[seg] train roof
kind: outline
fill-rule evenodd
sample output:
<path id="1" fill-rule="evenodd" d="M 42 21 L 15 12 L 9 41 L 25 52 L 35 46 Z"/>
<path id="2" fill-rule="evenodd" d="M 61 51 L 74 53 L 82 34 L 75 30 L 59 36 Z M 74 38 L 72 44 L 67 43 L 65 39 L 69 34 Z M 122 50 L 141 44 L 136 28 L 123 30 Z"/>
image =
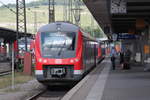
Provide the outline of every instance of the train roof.
<path id="1" fill-rule="evenodd" d="M 55 22 L 42 26 L 39 30 L 39 32 L 46 32 L 51 31 L 55 31 L 60 29 L 62 31 L 69 31 L 76 32 L 79 28 L 79 27 L 73 24 L 65 22 Z"/>
<path id="2" fill-rule="evenodd" d="M 46 32 L 59 30 L 59 27 L 61 31 L 67 31 L 76 32 L 80 30 L 83 34 L 82 35 L 87 38 L 91 40 L 96 41 L 96 39 L 89 34 L 85 32 L 79 27 L 76 25 L 71 23 L 58 21 L 59 22 L 54 22 L 43 26 L 40 28 L 38 32 Z"/>

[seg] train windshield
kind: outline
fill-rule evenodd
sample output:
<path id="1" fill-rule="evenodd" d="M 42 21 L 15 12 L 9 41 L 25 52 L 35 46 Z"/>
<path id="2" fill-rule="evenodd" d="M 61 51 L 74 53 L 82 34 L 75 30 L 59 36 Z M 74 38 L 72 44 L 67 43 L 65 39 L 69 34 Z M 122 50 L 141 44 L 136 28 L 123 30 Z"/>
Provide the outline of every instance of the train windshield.
<path id="1" fill-rule="evenodd" d="M 54 58 L 62 58 L 62 57 L 66 58 L 71 57 L 72 53 L 69 57 L 68 55 L 67 57 L 65 53 L 68 52 L 66 53 L 71 53 L 71 52 L 73 53 L 75 50 L 75 41 L 76 37 L 75 39 L 76 35 L 75 32 L 45 32 L 41 33 L 41 39 L 42 55 L 43 57 Z"/>

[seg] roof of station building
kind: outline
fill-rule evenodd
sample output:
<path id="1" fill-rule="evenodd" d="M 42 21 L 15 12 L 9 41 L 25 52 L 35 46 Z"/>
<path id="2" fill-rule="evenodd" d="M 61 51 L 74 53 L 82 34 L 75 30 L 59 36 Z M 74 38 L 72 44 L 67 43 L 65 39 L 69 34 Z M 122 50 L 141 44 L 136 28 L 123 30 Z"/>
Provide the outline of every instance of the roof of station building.
<path id="1" fill-rule="evenodd" d="M 95 18 L 101 27 L 108 25 L 112 26 L 112 31 L 115 33 L 126 33 L 130 30 L 128 29 L 135 29 L 136 31 L 136 25 L 137 19 L 142 19 L 146 22 L 144 23 L 150 25 L 150 0 L 84 0 L 85 3 L 87 7 L 88 7 L 92 14 Z M 121 7 L 121 2 L 125 2 L 126 12 L 127 13 L 113 13 L 111 12 L 112 8 L 112 1 L 115 1 L 115 6 Z M 117 10 L 117 7 L 114 8 Z M 122 7 L 124 10 L 123 6 Z"/>
<path id="2" fill-rule="evenodd" d="M 16 36 L 17 32 L 14 30 L 2 27 L 0 27 L 0 38 L 3 38 L 5 43 L 10 43 L 16 40 L 16 38 L 17 34 Z M 19 38 L 25 36 L 25 34 L 23 32 L 19 32 Z M 31 36 L 31 34 L 27 33 L 27 36 Z"/>

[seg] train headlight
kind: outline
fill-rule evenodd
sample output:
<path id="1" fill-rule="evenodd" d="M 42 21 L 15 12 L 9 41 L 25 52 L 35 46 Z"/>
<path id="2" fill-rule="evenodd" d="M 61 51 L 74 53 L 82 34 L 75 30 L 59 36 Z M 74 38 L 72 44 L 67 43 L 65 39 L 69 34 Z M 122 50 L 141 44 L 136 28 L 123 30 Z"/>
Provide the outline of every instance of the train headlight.
<path id="1" fill-rule="evenodd" d="M 47 60 L 46 59 L 42 62 L 47 63 Z"/>
<path id="2" fill-rule="evenodd" d="M 75 61 L 78 62 L 80 60 L 76 58 Z"/>
<path id="3" fill-rule="evenodd" d="M 40 57 L 39 62 L 42 62 L 42 59 Z"/>
<path id="4" fill-rule="evenodd" d="M 72 63 L 74 63 L 74 60 L 72 59 L 69 61 Z"/>

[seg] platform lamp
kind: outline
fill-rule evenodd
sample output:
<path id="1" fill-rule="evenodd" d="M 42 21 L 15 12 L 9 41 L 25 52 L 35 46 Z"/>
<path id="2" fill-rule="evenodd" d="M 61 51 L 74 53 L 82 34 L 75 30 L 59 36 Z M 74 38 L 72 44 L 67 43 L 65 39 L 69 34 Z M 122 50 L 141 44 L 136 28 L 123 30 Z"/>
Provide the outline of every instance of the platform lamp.
<path id="1" fill-rule="evenodd" d="M 137 30 L 141 30 L 145 28 L 146 27 L 145 20 L 142 18 L 137 18 L 136 21 L 136 28 Z"/>
<path id="2" fill-rule="evenodd" d="M 146 26 L 146 24 L 144 18 L 137 18 L 136 20 L 136 24 L 135 27 L 136 25 L 136 30 L 138 34 L 143 35 L 142 32 L 142 30 L 144 30 Z"/>
<path id="3" fill-rule="evenodd" d="M 135 34 L 135 30 L 136 29 L 132 28 L 128 30 L 128 33 L 131 34 Z"/>

